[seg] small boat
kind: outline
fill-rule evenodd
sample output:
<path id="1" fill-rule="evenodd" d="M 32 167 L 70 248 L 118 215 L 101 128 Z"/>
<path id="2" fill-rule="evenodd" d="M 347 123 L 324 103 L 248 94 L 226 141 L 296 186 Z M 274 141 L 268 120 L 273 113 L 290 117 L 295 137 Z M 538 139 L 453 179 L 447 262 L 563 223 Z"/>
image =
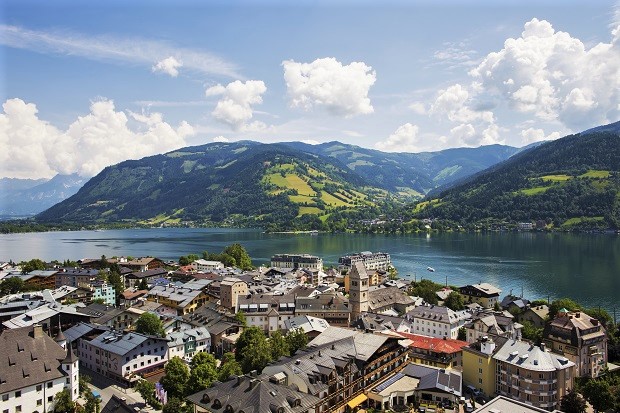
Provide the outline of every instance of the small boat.
<path id="1" fill-rule="evenodd" d="M 429 266 L 428 268 L 427 266 L 427 270 L 430 272 L 435 272 L 435 269 L 434 268 Z"/>

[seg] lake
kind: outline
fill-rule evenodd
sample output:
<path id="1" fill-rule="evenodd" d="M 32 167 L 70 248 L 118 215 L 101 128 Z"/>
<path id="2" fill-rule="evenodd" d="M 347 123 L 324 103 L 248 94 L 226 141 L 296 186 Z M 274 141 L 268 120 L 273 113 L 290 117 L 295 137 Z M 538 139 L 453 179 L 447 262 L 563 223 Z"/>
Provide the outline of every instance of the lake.
<path id="1" fill-rule="evenodd" d="M 612 313 L 617 305 L 620 314 L 620 237 L 616 235 L 540 233 L 492 233 L 488 234 L 466 233 L 391 235 L 342 234 L 265 234 L 258 230 L 163 228 L 121 230 L 33 233 L 0 235 L 0 261 L 12 260 L 17 261 L 39 258 L 46 260 L 57 260 L 121 256 L 154 256 L 164 259 L 176 259 L 180 256 L 204 251 L 219 252 L 227 245 L 238 241 L 247 249 L 255 265 L 268 263 L 271 255 L 278 253 L 308 253 L 321 256 L 326 264 L 336 264 L 339 256 L 350 252 L 369 251 L 380 251 L 389 253 L 402 278 L 426 279 L 458 286 L 473 283 L 488 282 L 501 288 L 504 296 L 510 292 L 532 299 L 569 297 L 588 307 L 601 306 Z M 434 268 L 435 272 L 426 271 L 429 266 Z"/>

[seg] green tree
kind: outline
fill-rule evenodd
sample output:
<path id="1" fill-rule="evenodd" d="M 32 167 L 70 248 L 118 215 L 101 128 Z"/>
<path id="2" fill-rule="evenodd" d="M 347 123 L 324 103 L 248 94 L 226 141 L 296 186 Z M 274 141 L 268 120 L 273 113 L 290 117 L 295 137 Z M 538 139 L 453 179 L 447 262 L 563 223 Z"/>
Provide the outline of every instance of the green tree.
<path id="1" fill-rule="evenodd" d="M 55 395 L 54 399 L 55 403 L 54 408 L 54 413 L 73 413 L 75 409 L 75 403 L 71 400 L 71 396 L 67 388 L 65 388 L 60 392 Z"/>
<path id="2" fill-rule="evenodd" d="M 138 290 L 148 290 L 148 284 L 145 278 L 143 278 L 138 285 Z"/>
<path id="3" fill-rule="evenodd" d="M 271 356 L 273 360 L 277 360 L 283 356 L 288 356 L 290 351 L 289 348 L 289 344 L 285 338 L 279 330 L 275 331 L 269 339 L 269 343 L 271 350 Z"/>
<path id="4" fill-rule="evenodd" d="M 257 326 L 252 326 L 245 329 L 240 335 L 235 345 L 235 356 L 238 362 L 242 362 L 242 354 L 245 348 L 251 344 L 252 342 L 259 341 L 262 339 L 265 339 L 264 333 Z"/>
<path id="5" fill-rule="evenodd" d="M 116 304 L 120 303 L 119 302 L 119 296 L 124 292 L 125 288 L 125 287 L 122 281 L 122 278 L 119 272 L 116 270 L 111 269 L 109 275 L 109 283 L 115 288 L 115 292 Z"/>
<path id="6" fill-rule="evenodd" d="M 14 294 L 18 293 L 24 289 L 24 281 L 20 277 L 15 276 L 4 279 L 0 284 L 0 295 Z"/>
<path id="7" fill-rule="evenodd" d="M 458 292 L 457 291 L 453 291 L 449 293 L 444 302 L 444 306 L 445 306 L 455 311 L 463 310 L 465 308 L 463 296 Z"/>
<path id="8" fill-rule="evenodd" d="M 568 298 L 563 298 L 553 301 L 549 306 L 549 319 L 554 319 L 559 310 L 563 308 L 567 309 L 569 311 L 573 311 L 581 309 L 580 305 L 574 301 Z"/>
<path id="9" fill-rule="evenodd" d="M 583 386 L 583 393 L 588 401 L 596 411 L 605 411 L 613 406 L 613 401 L 609 383 L 607 381 L 600 379 L 591 379 Z"/>
<path id="10" fill-rule="evenodd" d="M 162 322 L 157 315 L 151 313 L 145 312 L 138 317 L 135 324 L 136 332 L 143 334 L 158 336 L 163 337 L 165 334 Z"/>
<path id="11" fill-rule="evenodd" d="M 238 311 L 235 315 L 235 320 L 239 322 L 242 326 L 247 327 L 247 320 L 244 312 L 242 311 Z"/>
<path id="12" fill-rule="evenodd" d="M 191 369 L 185 391 L 187 396 L 208 388 L 218 377 L 218 373 L 215 364 L 207 363 L 200 364 Z"/>
<path id="13" fill-rule="evenodd" d="M 243 372 L 247 373 L 253 370 L 261 371 L 272 359 L 271 356 L 271 349 L 263 332 L 257 327 L 252 326 L 244 330 L 237 341 L 236 346 L 237 357 L 240 362 Z"/>
<path id="14" fill-rule="evenodd" d="M 527 340 L 533 341 L 537 346 L 542 342 L 543 334 L 543 329 L 535 327 L 534 324 L 527 320 L 522 323 L 523 326 L 522 331 L 522 337 Z"/>
<path id="15" fill-rule="evenodd" d="M 84 394 L 84 396 L 86 400 L 86 402 L 84 406 L 84 412 L 87 413 L 99 413 L 100 411 L 101 398 L 96 397 L 89 391 Z"/>
<path id="16" fill-rule="evenodd" d="M 105 304 L 105 299 L 103 298 L 97 298 L 92 300 L 92 303 L 101 304 Z"/>
<path id="17" fill-rule="evenodd" d="M 561 398 L 560 405 L 562 411 L 566 413 L 586 413 L 586 402 L 580 394 L 573 388 Z"/>
<path id="18" fill-rule="evenodd" d="M 185 405 L 183 401 L 175 397 L 168 399 L 167 404 L 163 406 L 162 413 L 193 413 L 193 407 Z"/>
<path id="19" fill-rule="evenodd" d="M 242 370 L 240 364 L 236 359 L 234 353 L 229 352 L 224 354 L 222 363 L 220 366 L 218 373 L 218 380 L 222 382 L 226 381 L 232 376 L 237 376 L 242 374 Z"/>
<path id="20" fill-rule="evenodd" d="M 464 327 L 460 327 L 458 330 L 458 332 L 457 339 L 463 341 L 467 341 L 467 329 Z"/>
<path id="21" fill-rule="evenodd" d="M 303 348 L 307 345 L 308 341 L 308 337 L 306 333 L 300 328 L 290 330 L 285 337 L 288 344 L 290 354 L 295 354 L 298 350 Z"/>
<path id="22" fill-rule="evenodd" d="M 200 365 L 211 365 L 214 369 L 217 368 L 217 362 L 215 358 L 212 354 L 204 352 L 199 352 L 194 355 L 190 363 L 190 369 L 193 369 Z"/>
<path id="23" fill-rule="evenodd" d="M 153 383 L 143 379 L 141 379 L 136 383 L 135 388 L 139 393 L 145 401 L 148 404 L 152 407 L 157 410 L 161 409 L 161 405 L 155 397 L 155 386 Z"/>
<path id="24" fill-rule="evenodd" d="M 79 377 L 79 390 L 80 394 L 84 394 L 86 392 L 90 392 L 88 385 L 90 382 L 91 384 L 91 380 L 90 376 L 80 374 Z"/>
<path id="25" fill-rule="evenodd" d="M 43 261 L 39 259 L 31 259 L 30 261 L 26 261 L 22 262 L 19 264 L 22 270 L 22 274 L 26 274 L 32 271 L 39 270 L 44 270 L 47 268 L 47 264 Z"/>
<path id="26" fill-rule="evenodd" d="M 253 268 L 251 259 L 244 247 L 237 243 L 228 246 L 224 249 L 223 254 L 227 254 L 234 258 L 236 266 L 244 270 L 249 270 Z"/>
<path id="27" fill-rule="evenodd" d="M 494 304 L 494 308 L 493 306 L 494 311 L 501 311 L 501 306 L 499 302 L 497 300 Z"/>
<path id="28" fill-rule="evenodd" d="M 190 375 L 188 366 L 177 356 L 176 356 L 169 360 L 165 367 L 165 375 L 161 378 L 160 382 L 164 388 L 168 393 L 168 397 L 176 397 L 180 399 L 184 398 L 186 386 Z"/>

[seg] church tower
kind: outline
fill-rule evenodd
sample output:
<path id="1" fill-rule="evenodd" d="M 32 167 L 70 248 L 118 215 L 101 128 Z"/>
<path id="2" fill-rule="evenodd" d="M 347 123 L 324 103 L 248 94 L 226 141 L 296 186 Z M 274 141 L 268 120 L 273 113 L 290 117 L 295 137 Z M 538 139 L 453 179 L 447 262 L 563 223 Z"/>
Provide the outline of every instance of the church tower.
<path id="1" fill-rule="evenodd" d="M 352 308 L 351 321 L 357 320 L 360 314 L 368 311 L 368 304 L 369 278 L 364 263 L 360 261 L 361 262 L 354 262 L 351 270 L 349 274 L 350 286 L 349 290 L 350 292 L 350 296 L 349 300 L 351 304 Z"/>

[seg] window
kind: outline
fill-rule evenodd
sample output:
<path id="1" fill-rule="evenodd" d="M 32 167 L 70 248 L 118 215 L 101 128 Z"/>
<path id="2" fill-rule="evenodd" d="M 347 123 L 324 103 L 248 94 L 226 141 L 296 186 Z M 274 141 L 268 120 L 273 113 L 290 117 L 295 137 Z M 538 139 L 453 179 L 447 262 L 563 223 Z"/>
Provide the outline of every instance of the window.
<path id="1" fill-rule="evenodd" d="M 37 406 L 43 405 L 42 404 L 42 399 L 38 399 L 37 402 Z"/>
<path id="2" fill-rule="evenodd" d="M 22 410 L 22 409 L 21 405 L 19 405 L 15 407 L 15 412 L 21 412 Z"/>
<path id="3" fill-rule="evenodd" d="M 15 398 L 17 398 L 21 397 L 21 391 L 16 391 L 15 394 Z"/>
<path id="4" fill-rule="evenodd" d="M 2 397 L 2 401 L 7 401 L 9 397 L 9 396 L 8 392 L 7 394 L 3 394 Z"/>
<path id="5" fill-rule="evenodd" d="M 52 402 L 53 400 L 53 396 L 48 396 L 47 400 L 48 402 Z"/>
<path id="6" fill-rule="evenodd" d="M 42 385 L 37 385 L 36 387 L 36 391 L 41 391 L 42 389 Z"/>

